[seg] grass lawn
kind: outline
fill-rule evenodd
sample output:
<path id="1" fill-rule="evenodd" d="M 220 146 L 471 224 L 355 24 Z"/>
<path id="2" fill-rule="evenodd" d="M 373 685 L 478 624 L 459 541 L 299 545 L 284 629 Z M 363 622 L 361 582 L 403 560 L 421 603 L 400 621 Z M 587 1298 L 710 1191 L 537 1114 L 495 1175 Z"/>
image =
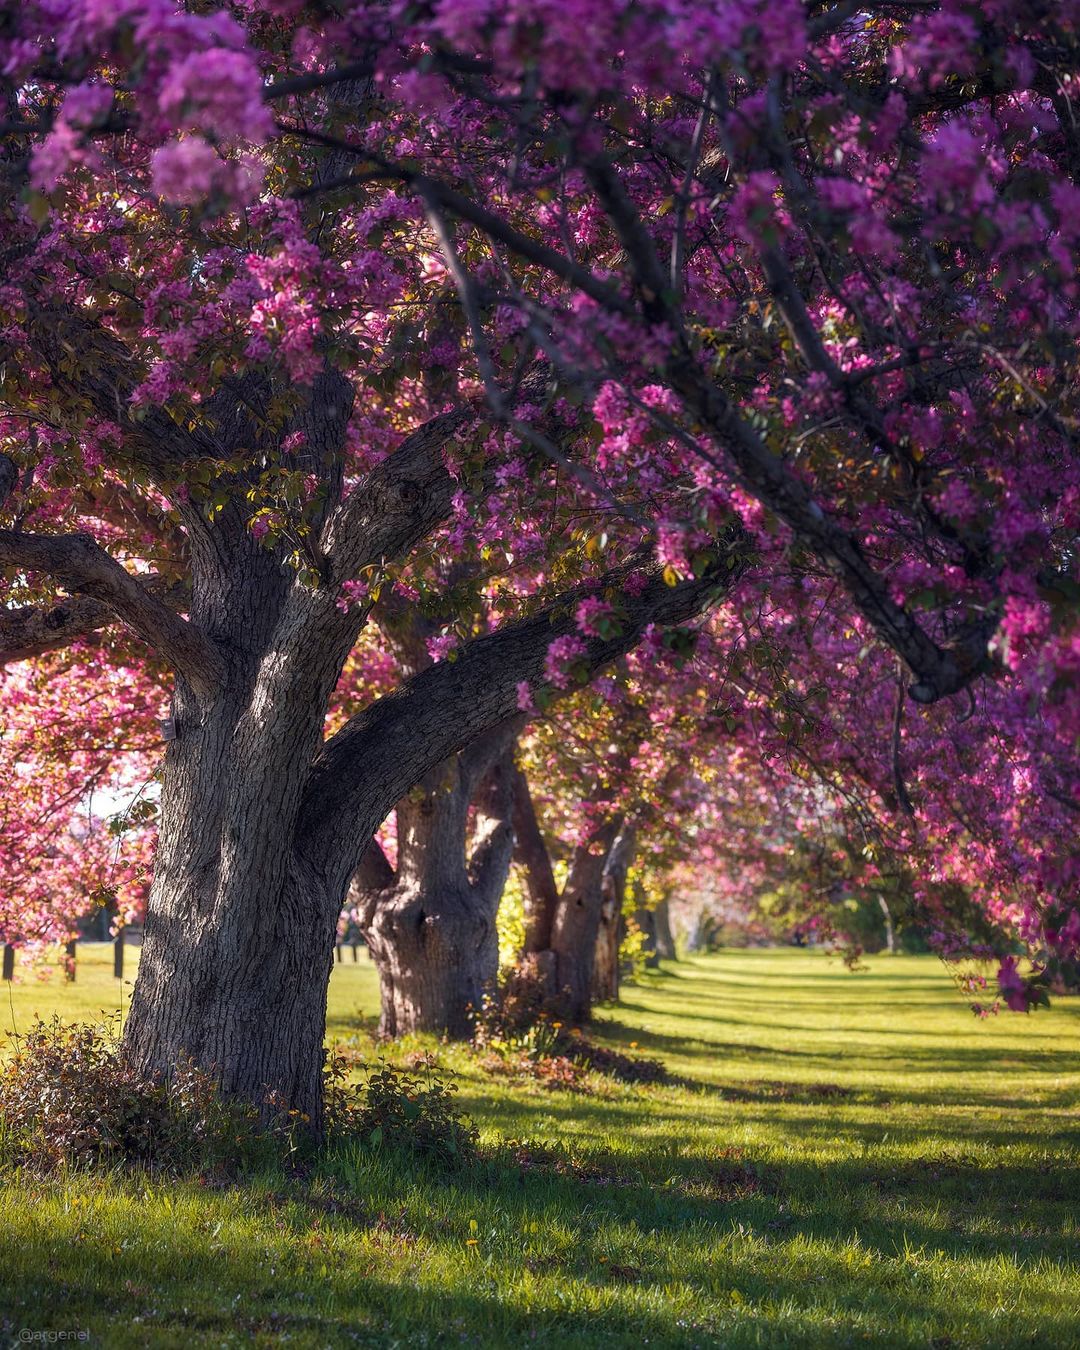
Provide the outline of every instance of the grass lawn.
<path id="1" fill-rule="evenodd" d="M 595 1077 L 584 1095 L 490 1077 L 458 1047 L 435 1046 L 440 1062 L 460 1074 L 461 1100 L 490 1146 L 507 1137 L 549 1146 L 518 1163 L 506 1147 L 457 1177 L 437 1179 L 401 1160 L 358 1150 L 328 1158 L 305 1184 L 275 1175 L 230 1188 L 81 1176 L 50 1182 L 0 1176 L 0 1346 L 30 1331 L 89 1331 L 90 1345 L 125 1346 L 711 1346 L 1080 1347 L 1080 1000 L 1058 1000 L 1052 1011 L 975 1020 L 933 958 L 875 957 L 868 973 L 851 975 L 816 951 L 738 951 L 684 961 L 626 991 L 623 1003 L 600 1014 L 599 1038 L 663 1058 L 686 1086 L 631 1087 Z M 0 990 L 0 1027 L 25 1026 L 34 1011 L 84 1015 L 121 1005 L 108 948 L 82 947 L 77 984 L 25 982 Z M 331 1034 L 378 1058 L 369 1030 L 377 1002 L 374 972 L 365 954 L 336 968 L 331 993 Z"/>

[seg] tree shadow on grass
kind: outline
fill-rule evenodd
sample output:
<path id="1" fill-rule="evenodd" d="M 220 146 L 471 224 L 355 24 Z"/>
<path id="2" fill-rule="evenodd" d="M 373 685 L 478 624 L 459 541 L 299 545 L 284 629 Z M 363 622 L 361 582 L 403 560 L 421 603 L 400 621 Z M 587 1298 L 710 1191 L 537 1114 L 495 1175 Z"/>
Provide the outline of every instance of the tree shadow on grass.
<path id="1" fill-rule="evenodd" d="M 898 1346 L 931 1344 L 932 1335 L 978 1334 L 976 1320 L 948 1277 L 917 1276 L 910 1253 L 924 1250 L 954 1260 L 1075 1261 L 1067 1236 L 1067 1186 L 1040 1163 L 987 1171 L 961 1155 L 904 1161 L 849 1160 L 823 1167 L 762 1163 L 746 1152 L 683 1157 L 678 1174 L 661 1186 L 626 1177 L 623 1154 L 591 1154 L 588 1173 L 566 1174 L 549 1158 L 514 1168 L 498 1157 L 455 1177 L 439 1177 L 386 1157 L 373 1161 L 370 1195 L 361 1169 L 352 1194 L 374 1217 L 366 1221 L 328 1209 L 296 1187 L 281 1196 L 253 1195 L 249 1209 L 270 1211 L 276 1232 L 295 1242 L 299 1262 L 252 1283 L 251 1265 L 187 1230 L 168 1232 L 169 1268 L 161 1270 L 160 1243 L 137 1243 L 125 1252 L 121 1281 L 107 1251 L 94 1263 L 94 1233 L 85 1235 L 80 1273 L 57 1277 L 71 1255 L 63 1238 L 45 1231 L 36 1237 L 32 1271 L 0 1240 L 2 1306 L 25 1325 L 92 1325 L 114 1329 L 103 1343 L 121 1344 L 120 1329 L 134 1329 L 149 1344 L 173 1344 L 171 1332 L 216 1339 L 230 1333 L 320 1345 L 404 1343 L 571 1346 L 768 1344 L 770 1319 L 785 1306 L 784 1344 L 837 1344 L 849 1337 Z M 401 1204 L 398 1231 L 402 1280 L 386 1279 L 385 1260 L 355 1252 L 352 1265 L 315 1265 L 308 1243 L 313 1232 L 378 1230 L 391 1195 Z M 1051 1233 L 976 1231 L 982 1212 L 1022 1195 L 1050 1221 Z M 462 1287 L 437 1291 L 409 1275 L 435 1250 L 475 1264 L 475 1277 L 460 1276 Z M 661 1311 L 683 1290 L 716 1310 L 700 1321 Z M 1069 1345 L 1080 1332 L 1080 1310 L 1063 1308 L 1051 1345 Z M 544 1235 L 570 1232 L 571 1240 L 546 1253 L 520 1240 L 532 1224 Z M 469 1214 L 480 1215 L 478 1251 L 464 1255 Z M 769 1253 L 789 1242 L 805 1254 L 795 1265 Z M 192 1297 L 190 1279 L 209 1279 L 201 1298 Z M 621 1231 L 625 1248 L 612 1257 L 612 1229 Z M 996 1346 L 1021 1342 L 1019 1333 L 995 1337 Z M 905 1211 L 902 1197 L 914 1190 L 924 1193 Z"/>
<path id="2" fill-rule="evenodd" d="M 660 1084 L 633 1090 L 618 1098 L 547 1091 L 515 1106 L 512 1128 L 534 1134 L 535 1122 L 554 1121 L 557 1132 L 601 1140 L 617 1134 L 642 1151 L 657 1149 L 655 1126 L 666 1127 L 673 1139 L 691 1139 L 704 1128 L 716 1134 L 719 1146 L 735 1130 L 780 1131 L 785 1139 L 832 1147 L 840 1131 L 855 1148 L 877 1145 L 886 1134 L 894 1145 L 940 1148 L 1006 1147 L 1017 1141 L 1017 1121 L 1029 1104 L 1022 1099 L 973 1094 L 943 1095 L 940 1091 L 880 1090 L 860 1086 L 849 1092 L 842 1085 L 824 1081 L 784 1082 L 765 1079 L 701 1084 L 695 1092 Z M 1079 1116 L 1055 1121 L 1053 1130 L 1039 1141 L 1049 1148 L 1075 1149 L 1080 1138 Z M 483 1104 L 478 1089 L 473 1088 L 461 1098 L 466 1111 Z M 951 1132 L 943 1142 L 943 1130 Z"/>
<path id="3" fill-rule="evenodd" d="M 1072 1048 L 1027 1050 L 1011 1045 L 994 1048 L 984 1045 L 958 1046 L 952 1033 L 934 1033 L 954 1042 L 948 1047 L 911 1045 L 923 1033 L 909 1032 L 896 1050 L 850 1044 L 835 1050 L 812 1045 L 801 1048 L 667 1034 L 630 1025 L 612 1019 L 597 1023 L 596 1032 L 603 1038 L 628 1049 L 632 1044 L 643 1053 L 685 1061 L 706 1059 L 713 1064 L 753 1059 L 767 1082 L 768 1064 L 774 1061 L 777 1069 L 821 1064 L 834 1074 L 848 1065 L 863 1072 L 866 1065 L 886 1065 L 894 1072 L 951 1076 L 968 1084 L 973 1073 L 997 1072 L 1019 1084 L 1016 1093 L 990 1093 L 968 1086 L 954 1092 L 940 1086 L 929 1092 L 896 1084 L 860 1083 L 858 1089 L 878 1093 L 894 1101 L 947 1105 L 953 1102 L 972 1102 L 982 1106 L 1014 1107 L 1024 1104 L 1018 1072 L 1080 1078 L 1080 1055 Z M 1040 1085 L 1039 1104 L 1067 1106 L 1080 1103 L 1080 1087 L 1074 1082 L 1051 1088 Z M 715 1079 L 700 1083 L 702 1087 L 723 1092 L 726 1084 Z M 806 1028 L 808 1037 L 822 1036 L 822 1029 Z"/>

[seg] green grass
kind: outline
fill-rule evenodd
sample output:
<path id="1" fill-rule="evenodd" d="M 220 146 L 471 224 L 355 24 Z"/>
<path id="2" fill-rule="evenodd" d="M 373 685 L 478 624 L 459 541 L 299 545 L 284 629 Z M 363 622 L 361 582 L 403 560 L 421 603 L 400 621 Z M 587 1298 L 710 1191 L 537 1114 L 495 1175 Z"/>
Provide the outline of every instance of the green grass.
<path id="1" fill-rule="evenodd" d="M 851 975 L 818 952 L 740 951 L 682 962 L 626 991 L 623 1003 L 600 1014 L 602 1040 L 662 1057 L 689 1085 L 635 1088 L 595 1079 L 587 1096 L 489 1077 L 458 1047 L 435 1047 L 440 1061 L 460 1074 L 461 1098 L 489 1145 L 506 1136 L 547 1144 L 560 1164 L 514 1166 L 506 1149 L 456 1178 L 435 1178 L 400 1160 L 356 1151 L 329 1157 L 306 1183 L 275 1176 L 227 1189 L 85 1176 L 46 1183 L 13 1176 L 0 1183 L 0 1331 L 90 1329 L 91 1345 L 128 1346 L 725 1346 L 1068 1347 L 1080 1345 L 1080 1000 L 1058 1000 L 1051 1012 L 974 1020 L 933 958 L 875 958 L 869 973 Z M 15 1017 L 24 1026 L 34 1010 L 84 1014 L 120 1006 L 106 952 L 83 947 L 76 986 L 28 981 L 10 990 Z M 377 1004 L 374 973 L 365 955 L 334 970 L 330 1033 L 377 1057 L 368 1029 Z"/>

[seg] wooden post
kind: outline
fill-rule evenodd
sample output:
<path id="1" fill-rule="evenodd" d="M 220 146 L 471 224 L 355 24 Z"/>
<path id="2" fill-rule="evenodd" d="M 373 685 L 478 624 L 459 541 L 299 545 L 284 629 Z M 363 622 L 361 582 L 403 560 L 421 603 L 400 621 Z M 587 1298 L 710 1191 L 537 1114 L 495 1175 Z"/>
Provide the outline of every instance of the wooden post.
<path id="1" fill-rule="evenodd" d="M 15 953 L 15 947 L 10 944 L 5 944 L 3 948 L 2 971 L 2 978 L 7 981 L 12 981 L 14 973 Z"/>
<path id="2" fill-rule="evenodd" d="M 118 979 L 123 979 L 124 955 L 124 937 L 122 929 L 117 935 L 114 941 L 114 977 Z"/>
<path id="3" fill-rule="evenodd" d="M 65 948 L 66 955 L 65 972 L 66 979 L 70 982 L 74 982 L 76 978 L 77 940 L 73 939 L 67 942 Z"/>

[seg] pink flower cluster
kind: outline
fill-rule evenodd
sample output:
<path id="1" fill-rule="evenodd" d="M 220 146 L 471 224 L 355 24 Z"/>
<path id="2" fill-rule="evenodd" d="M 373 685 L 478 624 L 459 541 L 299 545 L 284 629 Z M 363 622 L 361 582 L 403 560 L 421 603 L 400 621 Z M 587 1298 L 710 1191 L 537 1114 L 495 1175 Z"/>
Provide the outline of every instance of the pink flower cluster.
<path id="1" fill-rule="evenodd" d="M 588 649 L 583 639 L 570 635 L 566 635 L 556 639 L 549 644 L 545 658 L 544 673 L 548 682 L 556 688 L 562 690 L 570 688 L 578 679 L 578 668 Z"/>

